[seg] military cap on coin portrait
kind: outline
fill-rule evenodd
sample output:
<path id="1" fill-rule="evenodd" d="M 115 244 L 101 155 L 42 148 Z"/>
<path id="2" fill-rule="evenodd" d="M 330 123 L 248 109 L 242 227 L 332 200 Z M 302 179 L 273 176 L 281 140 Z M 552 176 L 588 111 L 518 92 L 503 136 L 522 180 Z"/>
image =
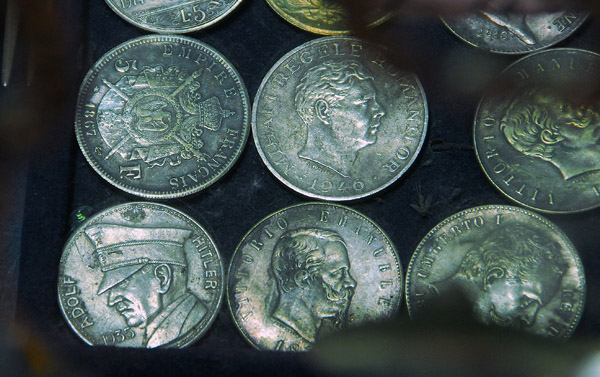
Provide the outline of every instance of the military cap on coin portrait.
<path id="1" fill-rule="evenodd" d="M 107 305 L 114 308 L 125 320 L 128 326 L 145 329 L 143 347 L 152 348 L 171 342 L 192 329 L 208 312 L 207 306 L 187 288 L 188 266 L 184 250 L 184 244 L 191 234 L 191 230 L 172 228 L 147 228 L 105 224 L 99 224 L 85 228 L 85 233 L 94 245 L 103 276 L 96 295 L 107 293 Z"/>

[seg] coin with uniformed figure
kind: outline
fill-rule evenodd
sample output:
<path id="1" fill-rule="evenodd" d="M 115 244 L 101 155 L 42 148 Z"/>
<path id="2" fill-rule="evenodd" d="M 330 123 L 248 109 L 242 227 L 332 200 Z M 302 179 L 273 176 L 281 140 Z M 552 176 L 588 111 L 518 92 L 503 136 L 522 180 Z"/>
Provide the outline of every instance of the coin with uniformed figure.
<path id="1" fill-rule="evenodd" d="M 76 110 L 75 127 L 78 142 L 90 165 L 107 181 L 126 192 L 148 198 L 161 199 L 179 197 L 202 190 L 222 177 L 233 165 L 241 153 L 248 137 L 250 105 L 246 89 L 239 74 L 223 56 L 211 47 L 193 39 L 177 36 L 152 35 L 133 39 L 118 46 L 103 56 L 87 74 L 80 89 Z"/>
<path id="2" fill-rule="evenodd" d="M 584 211 L 600 205 L 600 109 L 597 89 L 600 85 L 600 54 L 574 49 L 551 49 L 532 54 L 514 63 L 503 72 L 481 101 L 475 118 L 474 131 L 475 147 L 480 164 L 488 177 L 499 190 L 514 201 L 531 208 L 550 213 L 566 213 Z"/>
<path id="3" fill-rule="evenodd" d="M 402 294 L 402 268 L 397 254 L 389 238 L 372 220 L 349 208 L 337 205 L 321 203 L 307 203 L 282 209 L 262 220 L 248 232 L 236 249 L 230 265 L 227 292 L 229 306 L 236 325 L 246 339 L 255 347 L 261 349 L 287 351 L 301 351 L 311 349 L 315 342 L 331 333 L 347 327 L 390 318 L 398 310 Z"/>
<path id="4" fill-rule="evenodd" d="M 516 329 L 533 334 L 561 339 L 569 337 L 574 330 L 581 316 L 585 294 L 585 283 L 584 272 L 577 252 L 565 234 L 545 218 L 522 208 L 497 205 L 489 205 L 464 210 L 444 220 L 428 233 L 418 246 L 412 257 L 407 273 L 406 292 L 408 310 L 411 317 L 415 318 L 427 307 L 435 307 L 436 301 L 457 298 L 457 302 L 467 302 L 471 306 L 473 317 L 482 324 Z"/>
<path id="5" fill-rule="evenodd" d="M 352 200 L 376 193 L 396 181 L 413 163 L 422 147 L 426 133 L 428 113 L 424 91 L 415 75 L 398 69 L 387 59 L 383 51 L 371 44 L 353 37 L 334 36 L 317 39 L 303 44 L 282 57 L 265 76 L 255 98 L 252 123 L 254 141 L 265 164 L 274 175 L 287 186 L 304 195 L 325 200 Z"/>
<path id="6" fill-rule="evenodd" d="M 587 16 L 584 12 L 569 10 L 550 13 L 524 14 L 512 13 L 493 8 L 489 10 L 476 12 L 468 15 L 442 19 L 446 26 L 458 37 L 472 46 L 496 53 L 509 54 L 523 54 L 544 49 L 561 41 L 571 35 L 575 30 L 579 28 Z"/>
<path id="7" fill-rule="evenodd" d="M 243 0 L 220 0 L 216 1 L 188 0 L 105 0 L 111 9 L 128 22 L 145 30 L 158 33 L 186 33 L 206 28 L 220 21 L 241 4 Z"/>
<path id="8" fill-rule="evenodd" d="M 75 332 L 88 344 L 143 348 L 168 347 L 184 347 L 195 341 L 206 332 L 218 313 L 224 292 L 224 274 L 222 261 L 216 246 L 212 239 L 198 223 L 182 212 L 161 204 L 135 202 L 111 207 L 90 218 L 73 233 L 64 248 L 59 267 L 58 286 L 59 303 L 64 317 Z"/>
<path id="9" fill-rule="evenodd" d="M 316 34 L 327 35 L 350 34 L 350 27 L 348 14 L 346 9 L 342 5 L 330 0 L 266 0 L 270 7 L 281 17 L 293 25 L 302 29 Z M 373 10 L 366 16 L 367 26 L 375 26 L 387 20 L 391 14 L 379 9 L 370 8 Z"/>

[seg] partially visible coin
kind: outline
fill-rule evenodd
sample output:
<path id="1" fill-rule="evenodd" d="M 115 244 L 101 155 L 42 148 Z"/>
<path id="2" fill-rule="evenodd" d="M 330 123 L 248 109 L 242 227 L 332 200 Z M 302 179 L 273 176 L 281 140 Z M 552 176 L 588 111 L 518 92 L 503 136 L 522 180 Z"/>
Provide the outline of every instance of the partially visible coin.
<path id="1" fill-rule="evenodd" d="M 246 90 L 239 74 L 223 56 L 211 47 L 193 39 L 177 36 L 152 35 L 133 39 L 118 46 L 103 56 L 89 71 L 81 86 L 76 109 L 75 128 L 78 142 L 90 165 L 106 180 L 124 191 L 147 198 L 168 198 L 179 197 L 199 191 L 215 182 L 231 168 L 241 153 L 248 137 L 250 104 Z"/>
<path id="2" fill-rule="evenodd" d="M 561 12 L 532 14 L 520 14 L 498 11 L 482 11 L 468 15 L 451 18 L 442 18 L 443 22 L 455 35 L 472 46 L 496 53 L 511 54 L 523 54 L 543 49 L 562 41 L 574 32 L 583 22 L 588 14 L 572 10 L 566 10 Z"/>
<path id="3" fill-rule="evenodd" d="M 537 210 L 552 213 L 563 213 L 583 211 L 600 205 L 600 109 L 597 89 L 600 85 L 600 54 L 574 49 L 550 49 L 524 57 L 510 66 L 500 74 L 495 83 L 481 101 L 475 117 L 474 133 L 475 147 L 480 164 L 488 177 L 500 191 L 516 202 Z"/>
<path id="4" fill-rule="evenodd" d="M 264 219 L 248 232 L 237 248 L 231 262 L 227 292 L 229 306 L 236 324 L 246 340 L 258 349 L 297 351 L 310 349 L 318 339 L 342 328 L 389 318 L 398 310 L 402 294 L 402 270 L 398 256 L 390 240 L 378 226 L 362 214 L 343 206 L 320 203 L 308 203 L 282 209 Z"/>
<path id="5" fill-rule="evenodd" d="M 428 116 L 425 94 L 416 76 L 396 68 L 376 46 L 356 38 L 336 36 L 317 39 L 304 44 L 288 53 L 275 64 L 264 78 L 255 98 L 252 123 L 254 141 L 265 164 L 280 181 L 303 195 L 326 200 L 352 200 L 376 193 L 396 181 L 412 164 L 420 151 L 425 138 Z"/>
<path id="6" fill-rule="evenodd" d="M 304 30 L 317 34 L 326 35 L 350 34 L 349 17 L 345 8 L 334 1 L 328 0 L 266 0 L 267 4 L 281 17 L 293 25 Z M 391 17 L 391 14 L 378 9 L 374 9 L 366 17 L 369 26 L 375 26 L 385 21 Z"/>
<path id="7" fill-rule="evenodd" d="M 474 317 L 484 324 L 519 329 L 533 334 L 564 339 L 572 334 L 581 316 L 585 294 L 585 283 L 584 272 L 578 254 L 566 235 L 546 219 L 530 211 L 516 207 L 490 205 L 467 209 L 444 220 L 428 233 L 418 246 L 412 258 L 407 272 L 406 293 L 408 310 L 411 317 L 417 317 L 424 307 L 440 300 L 440 296 L 457 297 L 464 295 L 472 306 Z"/>
<path id="8" fill-rule="evenodd" d="M 74 331 L 88 344 L 128 347 L 181 347 L 189 345 L 205 333 L 214 320 L 219 310 L 224 292 L 223 264 L 215 243 L 198 223 L 180 211 L 164 205 L 135 202 L 111 207 L 92 217 L 75 231 L 66 244 L 60 261 L 58 287 L 59 302 L 63 315 Z"/>
<path id="9" fill-rule="evenodd" d="M 183 0 L 105 0 L 111 9 L 128 22 L 145 30 L 158 33 L 185 33 L 199 30 L 211 26 L 225 17 L 241 4 L 242 0 L 195 1 Z"/>

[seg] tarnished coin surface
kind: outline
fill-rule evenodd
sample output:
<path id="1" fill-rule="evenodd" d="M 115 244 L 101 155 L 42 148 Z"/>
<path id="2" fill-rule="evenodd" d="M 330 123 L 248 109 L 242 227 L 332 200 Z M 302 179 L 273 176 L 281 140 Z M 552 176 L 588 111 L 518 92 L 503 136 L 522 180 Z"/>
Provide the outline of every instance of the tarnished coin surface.
<path id="1" fill-rule="evenodd" d="M 59 303 L 64 317 L 76 333 L 88 344 L 127 347 L 181 347 L 189 345 L 205 333 L 216 317 L 224 294 L 224 278 L 222 261 L 216 246 L 212 239 L 198 223 L 180 211 L 164 205 L 135 202 L 111 207 L 90 218 L 75 231 L 65 246 L 59 267 L 58 288 Z"/>
<path id="2" fill-rule="evenodd" d="M 514 63 L 504 71 L 481 101 L 475 117 L 474 128 L 475 147 L 480 164 L 488 177 L 501 192 L 522 205 L 541 211 L 552 213 L 564 213 L 581 211 L 600 206 L 600 109 L 597 89 L 600 84 L 600 56 L 596 53 L 572 49 L 551 49 L 532 54 Z"/>
<path id="3" fill-rule="evenodd" d="M 425 94 L 416 75 L 396 69 L 378 48 L 358 38 L 335 36 L 317 39 L 304 44 L 288 53 L 275 64 L 264 78 L 255 98 L 252 123 L 254 141 L 265 164 L 274 175 L 287 186 L 304 195 L 325 200 L 352 200 L 375 193 L 390 185 L 406 171 L 417 157 L 425 138 L 428 116 Z"/>
<path id="4" fill-rule="evenodd" d="M 216 1 L 190 0 L 105 0 L 111 9 L 128 22 L 145 30 L 158 33 L 184 33 L 199 30 L 211 26 L 225 17 L 240 4 L 243 0 L 220 0 Z"/>
<path id="5" fill-rule="evenodd" d="M 452 297 L 464 296 L 472 306 L 474 317 L 483 324 L 518 329 L 533 334 L 564 339 L 572 334 L 581 316 L 585 294 L 585 281 L 583 268 L 576 250 L 564 233 L 546 219 L 530 211 L 517 207 L 490 205 L 467 209 L 444 220 L 428 233 L 418 246 L 412 258 L 407 272 L 406 293 L 408 310 L 411 317 L 417 317 L 422 309 L 438 300 L 444 295 Z"/>
<path id="6" fill-rule="evenodd" d="M 390 240 L 378 226 L 362 214 L 343 206 L 320 203 L 308 203 L 282 209 L 264 219 L 248 232 L 237 248 L 230 264 L 227 290 L 229 307 L 238 328 L 246 339 L 256 348 L 269 350 L 296 351 L 308 350 L 322 337 L 345 327 L 390 318 L 399 308 L 402 292 L 402 268 L 397 254 Z"/>
<path id="7" fill-rule="evenodd" d="M 266 0 L 270 7 L 281 17 L 293 25 L 304 30 L 317 34 L 326 35 L 338 35 L 350 33 L 349 17 L 345 8 L 334 1 L 328 0 Z M 374 26 L 383 22 L 389 18 L 390 14 L 378 9 L 374 9 L 366 18 L 369 22 L 368 26 Z"/>
<path id="8" fill-rule="evenodd" d="M 133 39 L 118 46 L 103 56 L 89 71 L 81 86 L 76 109 L 75 130 L 80 147 L 91 166 L 107 181 L 126 192 L 148 198 L 164 199 L 183 196 L 203 189 L 221 178 L 233 165 L 241 153 L 248 137 L 250 107 L 247 92 L 239 74 L 223 56 L 211 47 L 193 39 L 177 36 L 152 35 Z"/>
<path id="9" fill-rule="evenodd" d="M 467 15 L 453 18 L 441 18 L 446 26 L 458 37 L 472 46 L 496 53 L 511 54 L 523 54 L 543 49 L 555 44 L 568 37 L 582 24 L 586 17 L 586 13 L 572 10 L 550 13 L 528 14 L 518 14 L 505 12 L 499 11 L 482 11 Z"/>

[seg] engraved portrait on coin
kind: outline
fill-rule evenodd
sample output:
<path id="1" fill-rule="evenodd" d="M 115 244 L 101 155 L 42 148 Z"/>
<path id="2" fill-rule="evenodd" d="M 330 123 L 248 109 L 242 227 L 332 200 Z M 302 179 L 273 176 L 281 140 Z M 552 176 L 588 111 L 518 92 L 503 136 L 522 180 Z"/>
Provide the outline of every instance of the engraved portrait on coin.
<path id="1" fill-rule="evenodd" d="M 243 335 L 253 346 L 262 349 L 289 351 L 308 350 L 323 337 L 347 327 L 389 318 L 395 313 L 400 302 L 402 289 L 402 271 L 398 257 L 388 238 L 371 220 L 346 207 L 317 203 L 307 203 L 286 208 L 269 216 L 255 226 L 244 238 L 236 250 L 230 266 L 228 288 L 228 302 L 236 324 Z"/>
<path id="2" fill-rule="evenodd" d="M 142 203 L 132 203 L 111 208 L 95 216 L 77 230 L 65 248 L 61 262 L 61 275 L 59 279 L 59 300 L 65 317 L 77 333 L 89 344 L 97 344 L 152 348 L 165 345 L 182 346 L 189 344 L 202 334 L 215 317 L 221 302 L 223 277 L 221 263 L 214 245 L 202 228 L 180 212 L 165 206 Z"/>
<path id="3" fill-rule="evenodd" d="M 284 233 L 276 243 L 271 261 L 271 271 L 276 283 L 279 296 L 271 317 L 298 334 L 309 343 L 314 343 L 325 318 L 335 318 L 335 326 L 343 327 L 347 320 L 347 312 L 357 283 L 350 274 L 351 268 L 344 240 L 335 232 L 318 228 L 301 228 Z"/>
<path id="4" fill-rule="evenodd" d="M 489 179 L 507 196 L 522 204 L 541 211 L 562 213 L 583 211 L 600 205 L 600 115 L 598 111 L 598 100 L 594 93 L 600 81 L 599 58 L 595 53 L 572 49 L 557 49 L 543 51 L 526 57 L 516 62 L 499 75 L 495 83 L 481 100 L 475 119 L 474 134 L 476 151 L 480 163 Z"/>
<path id="5" fill-rule="evenodd" d="M 490 10 L 484 10 L 463 16 L 442 18 L 446 26 L 461 39 L 473 46 L 496 53 L 513 54 L 522 54 L 539 50 L 546 48 L 566 38 L 580 26 L 586 18 L 586 14 L 578 11 L 571 10 L 549 13 L 527 14 L 519 14 L 492 7 Z"/>
<path id="6" fill-rule="evenodd" d="M 264 79 L 258 91 L 253 110 L 253 136 L 259 152 L 265 164 L 284 184 L 307 196 L 329 200 L 352 200 L 378 192 L 395 181 L 407 170 L 418 155 L 425 138 L 428 114 L 424 93 L 415 75 L 397 70 L 377 48 L 359 39 L 348 37 L 326 37 L 309 42 L 293 50 L 277 62 Z"/>
<path id="7" fill-rule="evenodd" d="M 425 237 L 413 255 L 407 276 L 407 302 L 411 316 L 417 316 L 422 307 L 433 302 L 443 295 L 463 294 L 472 307 L 473 317 L 483 324 L 518 329 L 535 334 L 562 338 L 570 336 L 578 321 L 582 310 L 585 288 L 583 272 L 577 253 L 565 235 L 546 220 L 528 211 L 514 207 L 498 206 L 483 206 L 464 211 L 444 220 Z"/>
<path id="8" fill-rule="evenodd" d="M 550 90 L 542 88 L 533 88 L 524 92 L 511 101 L 501 122 L 500 127 L 511 146 L 522 154 L 539 158 L 552 164 L 559 170 L 565 180 L 600 169 L 600 117 L 596 104 L 582 103 L 576 103 L 568 98 L 564 98 Z"/>
<path id="9" fill-rule="evenodd" d="M 296 111 L 305 124 L 307 137 L 305 144 L 298 154 L 300 158 L 312 161 L 334 171 L 344 177 L 350 177 L 352 166 L 357 157 L 359 150 L 377 141 L 376 135 L 380 122 L 380 118 L 385 115 L 383 108 L 377 101 L 373 78 L 356 60 L 343 60 L 341 61 L 325 61 L 309 69 L 300 81 L 295 92 L 295 103 Z"/>
<path id="10" fill-rule="evenodd" d="M 195 31 L 211 26 L 225 17 L 241 4 L 242 0 L 216 0 L 211 1 L 197 0 L 105 0 L 112 10 L 128 22 L 145 30 L 158 33 L 183 33 Z"/>
<path id="11" fill-rule="evenodd" d="M 337 2 L 329 0 L 266 0 L 270 7 L 280 16 L 293 25 L 307 31 L 318 34 L 325 35 L 333 35 L 346 34 L 350 33 L 350 28 L 348 15 L 346 9 Z M 391 15 L 379 9 L 372 9 L 366 18 L 369 26 L 375 26 L 387 20 Z"/>
<path id="12" fill-rule="evenodd" d="M 198 191 L 212 183 L 227 172 L 241 152 L 248 134 L 249 101 L 240 77 L 227 61 L 211 48 L 192 39 L 180 37 L 146 36 L 127 42 L 107 53 L 92 69 L 85 78 L 80 91 L 76 117 L 76 131 L 81 148 L 91 165 L 109 182 L 130 193 L 151 198 L 168 198 L 181 196 Z"/>

